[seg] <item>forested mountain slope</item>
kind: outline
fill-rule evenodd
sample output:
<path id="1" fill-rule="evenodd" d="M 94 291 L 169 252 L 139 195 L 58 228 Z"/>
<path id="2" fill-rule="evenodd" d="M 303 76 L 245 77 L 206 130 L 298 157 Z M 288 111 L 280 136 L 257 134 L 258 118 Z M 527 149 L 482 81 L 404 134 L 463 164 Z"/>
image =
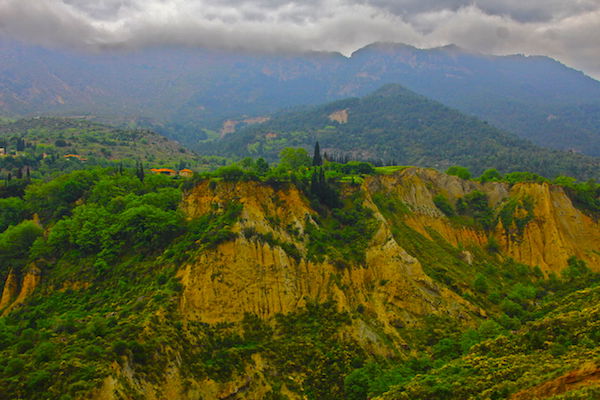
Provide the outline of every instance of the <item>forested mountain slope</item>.
<path id="1" fill-rule="evenodd" d="M 261 156 L 273 161 L 283 148 L 291 146 L 311 148 L 317 140 L 324 151 L 333 157 L 376 161 L 404 165 L 415 165 L 445 169 L 453 165 L 462 165 L 470 168 L 477 174 L 488 168 L 495 168 L 504 172 L 526 170 L 553 177 L 563 173 L 583 179 L 600 178 L 600 159 L 575 154 L 544 149 L 474 118 L 463 114 L 397 85 L 387 85 L 368 96 L 343 100 L 299 111 L 278 114 L 269 121 L 244 128 L 238 132 L 229 134 L 209 145 L 203 150 L 209 154 L 235 154 L 239 156 Z"/>
<path id="2" fill-rule="evenodd" d="M 528 139 L 539 145 L 572 150 L 600 156 L 600 82 L 549 58 L 518 55 L 494 56 L 469 52 L 454 46 L 429 49 L 419 49 L 403 44 L 380 43 L 369 45 L 346 58 L 339 53 L 265 54 L 232 53 L 202 49 L 171 49 L 157 48 L 126 52 L 81 53 L 32 47 L 12 42 L 0 42 L 0 113 L 4 115 L 86 115 L 105 121 L 137 124 L 155 129 L 190 145 L 199 146 L 198 141 L 207 138 L 206 129 L 218 132 L 229 119 L 237 120 L 266 115 L 286 107 L 322 103 L 352 96 L 362 96 L 388 83 L 396 83 Z"/>

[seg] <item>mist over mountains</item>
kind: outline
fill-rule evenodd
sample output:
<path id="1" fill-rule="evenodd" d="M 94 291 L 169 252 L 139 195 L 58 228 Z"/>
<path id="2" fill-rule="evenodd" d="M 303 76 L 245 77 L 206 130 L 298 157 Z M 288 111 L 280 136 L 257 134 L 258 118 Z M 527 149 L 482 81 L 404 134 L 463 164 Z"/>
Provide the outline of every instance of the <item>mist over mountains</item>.
<path id="1" fill-rule="evenodd" d="M 373 44 L 357 51 L 347 58 L 338 53 L 255 54 L 181 48 L 157 48 L 128 53 L 123 52 L 81 53 L 46 49 L 4 42 L 0 45 L 3 61 L 0 66 L 0 113 L 7 115 L 57 114 L 62 115 L 87 114 L 101 120 L 150 127 L 188 144 L 197 146 L 206 136 L 204 129 L 219 131 L 226 119 L 269 114 L 283 108 L 324 102 L 369 93 L 388 83 L 398 83 L 418 93 L 475 116 L 541 145 L 600 156 L 600 82 L 547 57 L 511 56 L 491 56 L 469 52 L 453 46 L 423 50 L 400 44 Z"/>
<path id="2" fill-rule="evenodd" d="M 521 51 L 534 48 L 564 58 L 548 49 L 573 44 L 574 65 L 600 49 L 585 36 L 600 25 L 598 0 L 529 2 L 478 0 L 429 1 L 349 0 L 228 0 L 220 2 L 193 0 L 0 0 L 0 399 L 121 400 L 145 399 L 396 400 L 512 399 L 579 400 L 600 399 L 600 177 L 600 82 L 545 56 L 489 56 L 452 45 L 424 50 L 398 43 L 374 43 L 353 53 L 303 52 L 299 49 L 345 49 L 373 33 L 421 44 L 400 32 L 404 27 L 435 44 L 453 42 L 456 34 L 468 35 L 491 52 L 525 38 Z M 60 50 L 2 41 L 4 37 L 79 50 Z"/>

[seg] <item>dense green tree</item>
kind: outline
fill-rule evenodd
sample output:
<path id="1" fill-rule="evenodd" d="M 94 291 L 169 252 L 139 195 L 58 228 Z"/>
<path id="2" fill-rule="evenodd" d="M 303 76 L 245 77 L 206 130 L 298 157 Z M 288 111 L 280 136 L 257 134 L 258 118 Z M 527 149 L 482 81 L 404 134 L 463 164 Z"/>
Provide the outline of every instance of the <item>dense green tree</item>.
<path id="1" fill-rule="evenodd" d="M 132 175 L 120 174 L 114 175 L 106 175 L 99 179 L 99 181 L 95 183 L 93 188 L 90 192 L 89 197 L 90 202 L 98 203 L 104 205 L 108 204 L 111 200 L 132 193 L 141 193 L 143 190 L 143 183 L 138 179 Z"/>
<path id="2" fill-rule="evenodd" d="M 434 345 L 432 349 L 433 355 L 436 359 L 446 360 L 456 358 L 460 355 L 462 351 L 459 343 L 453 339 L 449 338 L 444 338 Z"/>
<path id="3" fill-rule="evenodd" d="M 501 174 L 495 169 L 486 169 L 479 178 L 480 182 L 484 183 L 487 182 L 494 181 L 498 182 L 502 180 L 503 179 Z"/>
<path id="4" fill-rule="evenodd" d="M 284 148 L 280 153 L 280 167 L 290 170 L 294 171 L 311 165 L 312 161 L 308 154 L 306 150 L 302 148 Z"/>
<path id="5" fill-rule="evenodd" d="M 349 400 L 368 400 L 369 386 L 375 377 L 381 373 L 379 370 L 372 371 L 373 367 L 371 365 L 375 365 L 375 369 L 377 364 L 372 364 L 368 366 L 355 370 L 345 377 L 344 382 L 344 390 L 345 398 Z"/>
<path id="6" fill-rule="evenodd" d="M 181 217 L 176 211 L 165 211 L 153 206 L 147 204 L 130 208 L 126 210 L 119 216 L 118 221 L 119 233 L 124 235 L 130 244 L 137 248 L 144 247 L 152 249 L 155 248 L 163 248 L 166 243 L 181 230 Z"/>
<path id="7" fill-rule="evenodd" d="M 335 188 L 327 181 L 323 167 L 318 167 L 311 173 L 310 193 L 323 204 L 331 208 L 339 207 L 340 203 L 339 196 Z"/>
<path id="8" fill-rule="evenodd" d="M 233 181 L 242 180 L 246 177 L 246 174 L 242 168 L 235 164 L 231 164 L 233 165 L 226 166 L 219 168 L 216 172 L 217 175 L 229 181 Z"/>
<path id="9" fill-rule="evenodd" d="M 457 176 L 462 179 L 466 180 L 471 178 L 471 174 L 468 168 L 460 166 L 451 166 L 446 170 L 446 174 L 451 175 Z"/>
<path id="10" fill-rule="evenodd" d="M 27 217 L 27 212 L 25 202 L 21 199 L 17 197 L 10 197 L 8 198 L 0 199 L 0 232 L 4 231 L 8 226 L 17 224 Z"/>
<path id="11" fill-rule="evenodd" d="M 456 209 L 459 214 L 472 217 L 482 228 L 487 230 L 492 228 L 494 223 L 494 217 L 493 212 L 488 203 L 488 199 L 486 194 L 478 190 L 474 190 L 458 200 L 456 204 Z"/>
<path id="12" fill-rule="evenodd" d="M 29 209 L 32 213 L 36 213 L 44 220 L 61 217 L 68 214 L 74 206 L 76 201 L 82 198 L 87 192 L 96 182 L 101 171 L 95 170 L 88 171 L 77 171 L 63 175 L 49 182 L 40 182 L 29 185 L 25 192 L 25 201 Z"/>
<path id="13" fill-rule="evenodd" d="M 144 181 L 145 177 L 145 175 L 144 166 L 142 162 L 138 161 L 136 163 L 136 175 L 140 181 Z"/>
<path id="14" fill-rule="evenodd" d="M 18 266 L 23 264 L 27 259 L 29 255 L 29 250 L 36 239 L 42 235 L 43 230 L 39 225 L 32 221 L 23 221 L 17 225 L 11 226 L 0 235 L 0 265 L 9 265 Z"/>
<path id="15" fill-rule="evenodd" d="M 269 165 L 265 160 L 265 159 L 261 157 L 256 160 L 255 165 L 256 172 L 261 176 L 266 174 L 269 170 Z"/>

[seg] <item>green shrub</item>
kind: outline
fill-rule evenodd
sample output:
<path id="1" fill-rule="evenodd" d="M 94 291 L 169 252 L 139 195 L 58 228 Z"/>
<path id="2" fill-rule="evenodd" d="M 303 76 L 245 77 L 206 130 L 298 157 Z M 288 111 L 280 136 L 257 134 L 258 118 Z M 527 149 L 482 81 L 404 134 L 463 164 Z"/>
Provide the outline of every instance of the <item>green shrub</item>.
<path id="1" fill-rule="evenodd" d="M 4 370 L 4 373 L 8 376 L 13 376 L 18 374 L 23 370 L 25 366 L 25 362 L 23 360 L 19 358 L 14 357 L 10 359 L 9 358 L 7 365 Z"/>
<path id="2" fill-rule="evenodd" d="M 40 344 L 36 347 L 34 352 L 34 356 L 37 362 L 47 362 L 53 359 L 56 351 L 56 345 L 50 342 L 45 342 Z"/>
<path id="3" fill-rule="evenodd" d="M 38 370 L 31 373 L 28 377 L 25 385 L 28 390 L 38 392 L 43 392 L 46 387 L 50 384 L 52 377 L 51 373 L 47 371 L 43 370 Z"/>
<path id="4" fill-rule="evenodd" d="M 487 280 L 483 274 L 478 274 L 474 280 L 473 283 L 473 288 L 478 292 L 483 294 L 487 293 L 489 288 Z"/>
<path id="5" fill-rule="evenodd" d="M 451 166 L 446 170 L 446 174 L 451 175 L 457 176 L 462 179 L 467 180 L 471 178 L 471 174 L 469 170 L 467 168 L 459 166 Z"/>
<path id="6" fill-rule="evenodd" d="M 498 182 L 502 181 L 502 175 L 495 169 L 486 169 L 479 178 L 480 182 L 483 183 L 492 181 L 494 182 Z"/>
<path id="7" fill-rule="evenodd" d="M 96 345 L 91 344 L 87 346 L 86 346 L 84 350 L 84 355 L 87 359 L 92 360 L 97 360 L 104 356 L 104 349 Z"/>
<path id="8" fill-rule="evenodd" d="M 113 343 L 111 347 L 113 352 L 118 356 L 122 356 L 127 354 L 128 346 L 127 342 L 126 342 L 122 340 L 118 340 Z"/>
<path id="9" fill-rule="evenodd" d="M 437 194 L 433 199 L 434 203 L 439 210 L 443 212 L 446 216 L 451 217 L 455 215 L 456 214 L 453 207 L 445 196 L 441 194 Z"/>

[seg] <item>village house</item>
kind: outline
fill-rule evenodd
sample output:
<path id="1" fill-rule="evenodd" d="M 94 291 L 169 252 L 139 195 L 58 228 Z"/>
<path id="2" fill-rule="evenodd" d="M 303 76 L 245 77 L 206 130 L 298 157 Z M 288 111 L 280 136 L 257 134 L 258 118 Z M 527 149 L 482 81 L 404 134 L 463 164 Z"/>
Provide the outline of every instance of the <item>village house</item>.
<path id="1" fill-rule="evenodd" d="M 77 159 L 81 161 L 87 161 L 87 158 L 81 156 L 76 154 L 67 154 L 63 156 L 63 157 L 67 159 Z"/>
<path id="2" fill-rule="evenodd" d="M 193 171 L 189 169 L 183 169 L 179 171 L 179 175 L 182 177 L 187 178 L 191 178 L 193 175 Z"/>
<path id="3" fill-rule="evenodd" d="M 165 168 L 161 168 L 157 169 L 153 168 L 151 170 L 152 173 L 157 174 L 161 174 L 169 176 L 176 176 L 178 172 L 172 169 Z"/>

